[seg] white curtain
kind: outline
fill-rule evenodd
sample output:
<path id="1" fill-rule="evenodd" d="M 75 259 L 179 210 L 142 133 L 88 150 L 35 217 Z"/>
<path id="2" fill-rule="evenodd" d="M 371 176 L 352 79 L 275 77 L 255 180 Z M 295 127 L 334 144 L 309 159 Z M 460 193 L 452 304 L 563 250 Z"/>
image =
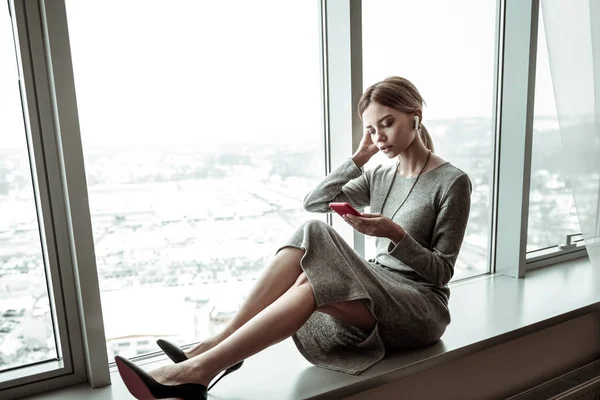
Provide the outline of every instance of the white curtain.
<path id="1" fill-rule="evenodd" d="M 566 178 L 572 189 L 581 229 L 595 273 L 600 270 L 600 222 L 599 218 L 600 168 L 600 0 L 541 0 L 541 16 L 545 27 L 548 53 L 562 143 L 562 159 L 556 161 L 561 163 Z M 595 275 L 600 277 L 600 272 Z"/>

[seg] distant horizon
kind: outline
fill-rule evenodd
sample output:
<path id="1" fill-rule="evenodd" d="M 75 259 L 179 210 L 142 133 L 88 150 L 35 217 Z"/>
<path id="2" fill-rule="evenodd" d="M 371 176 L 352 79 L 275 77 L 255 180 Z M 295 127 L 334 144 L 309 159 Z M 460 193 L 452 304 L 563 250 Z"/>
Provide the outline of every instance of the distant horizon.
<path id="1" fill-rule="evenodd" d="M 200 142 L 196 141 L 164 142 L 139 142 L 137 143 L 126 141 L 119 143 L 92 143 L 86 145 L 85 138 L 82 137 L 83 146 L 84 150 L 109 149 L 113 150 L 122 148 L 124 146 L 137 146 L 128 150 L 143 149 L 155 149 L 160 150 L 166 147 L 171 148 L 186 146 L 187 148 L 191 147 L 195 150 L 199 149 L 203 149 L 207 152 L 214 151 L 224 152 L 232 147 L 230 143 L 221 145 L 213 143 Z M 252 147 L 253 146 L 264 148 L 266 144 L 271 145 L 270 150 L 286 150 L 292 148 L 300 151 L 309 149 L 309 146 L 305 146 L 304 149 L 298 147 L 302 144 L 306 145 L 308 141 L 303 141 L 302 143 L 274 144 L 272 140 L 256 141 L 245 140 L 238 138 L 234 144 L 236 149 L 240 146 Z M 474 117 L 465 117 L 443 118 L 426 120 L 424 124 L 427 128 L 429 122 L 432 126 L 457 121 L 486 121 L 492 117 L 472 116 Z M 23 151 L 23 146 L 16 144 L 2 147 L 0 143 L 0 151 Z M 552 115 L 536 115 L 534 120 L 543 121 L 558 121 L 557 117 Z M 435 143 L 436 136 L 435 133 L 430 132 Z M 537 129 L 537 131 L 545 131 L 549 129 Z"/>

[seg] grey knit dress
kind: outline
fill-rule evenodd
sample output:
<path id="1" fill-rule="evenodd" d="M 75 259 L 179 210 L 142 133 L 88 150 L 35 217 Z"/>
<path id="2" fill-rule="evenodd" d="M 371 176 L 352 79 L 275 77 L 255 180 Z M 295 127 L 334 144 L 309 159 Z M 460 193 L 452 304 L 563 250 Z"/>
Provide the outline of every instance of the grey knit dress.
<path id="1" fill-rule="evenodd" d="M 376 238 L 377 256 L 372 260 L 364 260 L 330 225 L 318 220 L 311 220 L 303 224 L 277 252 L 288 246 L 306 250 L 300 264 L 313 289 L 317 308 L 327 304 L 361 299 L 377 320 L 375 328 L 368 332 L 343 322 L 325 313 L 315 312 L 292 337 L 301 354 L 314 365 L 346 373 L 357 375 L 382 359 L 387 351 L 424 346 L 439 340 L 451 320 L 448 307 L 450 293 L 447 285 L 453 275 L 455 263 L 462 243 L 470 209 L 471 182 L 466 174 L 447 162 L 421 175 L 405 203 L 398 209 L 416 178 L 405 178 L 395 174 L 395 166 L 380 166 L 364 172 L 349 158 L 305 197 L 304 206 L 307 211 L 326 213 L 332 210 L 327 206 L 331 202 L 347 202 L 359 209 L 369 205 L 372 213 L 381 213 L 403 227 L 407 234 L 394 246 L 388 238 Z M 389 190 L 388 200 L 383 204 Z"/>

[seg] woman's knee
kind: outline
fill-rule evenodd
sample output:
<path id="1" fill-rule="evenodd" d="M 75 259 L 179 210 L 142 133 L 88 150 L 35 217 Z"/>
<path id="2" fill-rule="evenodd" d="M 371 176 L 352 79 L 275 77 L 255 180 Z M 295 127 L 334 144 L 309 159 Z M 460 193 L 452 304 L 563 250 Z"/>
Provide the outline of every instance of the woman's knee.
<path id="1" fill-rule="evenodd" d="M 305 250 L 300 248 L 294 247 L 283 247 L 275 256 L 275 258 L 282 259 L 289 262 L 296 263 L 299 265 L 301 260 L 305 253 Z"/>
<path id="2" fill-rule="evenodd" d="M 301 226 L 301 229 L 325 229 L 327 230 L 332 229 L 331 225 L 330 225 L 325 222 L 321 220 L 315 219 L 305 221 Z"/>

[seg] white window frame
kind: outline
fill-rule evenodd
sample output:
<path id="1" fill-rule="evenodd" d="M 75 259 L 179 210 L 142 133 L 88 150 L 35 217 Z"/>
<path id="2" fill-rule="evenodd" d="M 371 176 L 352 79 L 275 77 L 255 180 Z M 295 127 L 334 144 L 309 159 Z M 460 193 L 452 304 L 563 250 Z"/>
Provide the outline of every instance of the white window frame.
<path id="1" fill-rule="evenodd" d="M 342 1 L 320 0 L 321 18 L 322 62 L 325 115 L 324 131 L 326 143 L 326 168 L 328 173 L 347 160 L 358 147 L 362 136 L 362 122 L 358 114 L 358 102 L 363 92 L 362 71 L 362 28 L 361 1 Z M 365 237 L 342 220 L 338 215 L 330 214 L 328 220 L 348 243 L 353 244 L 355 250 L 364 257 Z"/>
<path id="2" fill-rule="evenodd" d="M 58 359 L 0 372 L 0 397 L 19 397 L 38 392 L 86 381 L 85 361 L 83 357 L 77 296 L 74 288 L 75 278 L 73 269 L 71 247 L 67 223 L 67 210 L 65 206 L 56 138 L 53 134 L 55 118 L 51 96 L 49 76 L 47 72 L 47 51 L 45 44 L 46 33 L 42 24 L 40 4 L 36 0 L 8 1 L 15 38 L 23 112 L 34 190 L 36 199 L 45 272 L 50 278 L 47 283 L 53 323 L 57 335 L 56 340 Z"/>
<path id="3" fill-rule="evenodd" d="M 535 97 L 535 85 L 539 7 L 539 0 L 503 0 L 502 46 L 501 59 L 498 65 L 501 72 L 498 99 L 497 141 L 495 178 L 492 259 L 493 272 L 517 278 L 524 278 L 527 271 L 580 257 L 588 256 L 584 246 L 561 250 L 557 243 L 556 251 L 543 251 L 532 254 L 528 259 L 526 249 L 529 212 L 529 204 L 533 126 L 533 113 Z"/>
<path id="4" fill-rule="evenodd" d="M 526 251 L 525 258 L 525 272 L 557 263 L 588 256 L 585 244 L 585 241 L 574 246 L 569 246 L 565 243 L 557 243 L 556 245 L 545 248 L 530 251 Z M 535 85 L 535 74 L 537 66 L 537 48 L 539 29 L 539 20 L 541 17 L 539 0 L 535 0 L 533 3 L 531 19 L 531 30 L 532 29 L 530 50 L 531 54 L 530 60 L 534 60 L 530 72 L 530 81 Z M 565 242 L 567 241 L 568 236 L 577 233 L 565 231 Z M 531 119 L 530 125 L 533 130 L 533 112 L 527 117 Z M 535 101 L 535 93 L 530 105 L 532 109 Z M 534 85 L 532 91 L 536 93 Z M 525 221 L 527 225 L 529 221 Z M 534 133 L 531 133 L 532 138 Z"/>

